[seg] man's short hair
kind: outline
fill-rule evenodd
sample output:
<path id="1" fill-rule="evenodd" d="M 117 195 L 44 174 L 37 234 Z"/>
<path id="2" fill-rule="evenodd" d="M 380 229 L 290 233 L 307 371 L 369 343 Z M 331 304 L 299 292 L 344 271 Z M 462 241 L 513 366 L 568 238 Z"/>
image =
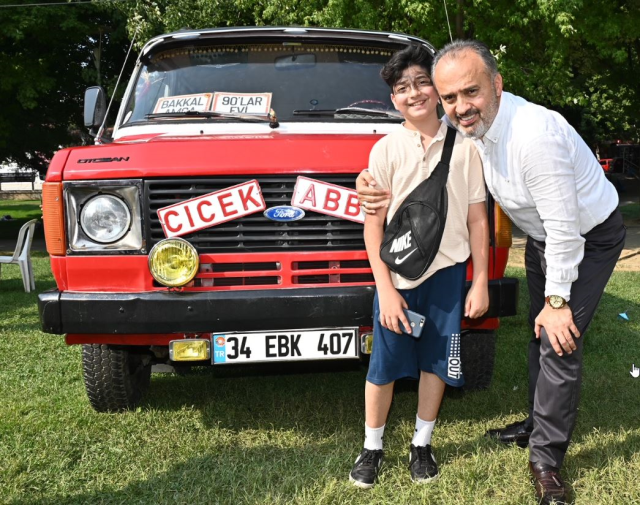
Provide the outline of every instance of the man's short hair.
<path id="1" fill-rule="evenodd" d="M 416 45 L 411 45 L 394 53 L 390 59 L 381 70 L 380 74 L 383 79 L 389 86 L 393 93 L 393 88 L 397 82 L 401 79 L 402 75 L 406 69 L 412 66 L 418 66 L 424 69 L 426 73 L 430 76 L 433 57 L 431 53 L 425 47 Z"/>
<path id="2" fill-rule="evenodd" d="M 488 47 L 482 42 L 475 40 L 456 40 L 445 45 L 441 50 L 437 52 L 432 64 L 432 75 L 435 75 L 435 68 L 437 64 L 443 57 L 448 56 L 454 58 L 458 57 L 467 50 L 474 52 L 481 57 L 492 80 L 493 80 L 498 73 L 498 69 L 496 59 L 491 53 Z"/>

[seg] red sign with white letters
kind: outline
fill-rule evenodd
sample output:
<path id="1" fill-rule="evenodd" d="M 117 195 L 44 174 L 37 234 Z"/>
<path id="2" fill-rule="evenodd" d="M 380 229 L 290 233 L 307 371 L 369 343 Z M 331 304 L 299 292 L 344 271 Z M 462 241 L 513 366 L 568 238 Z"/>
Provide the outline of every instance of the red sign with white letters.
<path id="1" fill-rule="evenodd" d="M 291 205 L 300 208 L 360 223 L 364 223 L 364 214 L 361 210 L 358 201 L 356 191 L 344 187 L 305 177 L 299 175 L 294 190 Z"/>
<path id="2" fill-rule="evenodd" d="M 157 213 L 164 232 L 167 238 L 182 236 L 205 228 L 213 226 L 251 214 L 265 210 L 266 206 L 257 180 L 252 180 L 247 182 L 192 199 L 159 209 Z"/>

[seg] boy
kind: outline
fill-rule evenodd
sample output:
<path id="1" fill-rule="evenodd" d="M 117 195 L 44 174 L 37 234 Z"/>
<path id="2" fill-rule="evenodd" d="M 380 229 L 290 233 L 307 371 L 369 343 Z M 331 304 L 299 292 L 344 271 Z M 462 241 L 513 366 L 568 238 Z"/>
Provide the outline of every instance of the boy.
<path id="1" fill-rule="evenodd" d="M 383 433 L 392 398 L 394 381 L 408 376 L 420 380 L 416 426 L 410 450 L 410 469 L 413 482 L 427 482 L 438 477 L 438 468 L 431 449 L 431 436 L 446 384 L 462 386 L 462 376 L 447 371 L 447 354 L 458 350 L 467 259 L 470 253 L 473 261 L 473 281 L 464 305 L 464 315 L 473 318 L 480 317 L 488 309 L 488 222 L 485 205 L 485 190 L 480 159 L 473 143 L 457 134 L 447 180 L 448 206 L 446 223 L 440 248 L 432 264 L 421 278 L 412 281 L 390 271 L 380 258 L 379 252 L 384 234 L 384 219 L 392 217 L 412 190 L 430 175 L 440 160 L 447 128 L 437 117 L 438 96 L 430 77 L 432 57 L 424 47 L 411 46 L 394 54 L 380 73 L 391 89 L 391 101 L 405 119 L 402 127 L 378 141 L 370 154 L 369 169 L 381 188 L 390 190 L 391 196 L 388 208 L 365 217 L 364 234 L 366 247 L 376 284 L 374 304 L 374 343 L 365 390 L 365 444 L 350 474 L 350 479 L 358 488 L 374 487 L 383 459 Z M 419 340 L 402 332 L 402 327 L 411 331 L 403 310 L 407 308 L 425 316 L 426 323 Z"/>

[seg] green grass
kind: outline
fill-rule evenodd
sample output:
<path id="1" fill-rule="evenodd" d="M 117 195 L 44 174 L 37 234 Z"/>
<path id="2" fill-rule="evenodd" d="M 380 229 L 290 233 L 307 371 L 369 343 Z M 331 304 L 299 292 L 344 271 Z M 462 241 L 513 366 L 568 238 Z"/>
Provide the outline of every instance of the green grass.
<path id="1" fill-rule="evenodd" d="M 0 294 L 0 502 L 10 504 L 160 503 L 299 504 L 535 504 L 526 466 L 528 458 L 527 450 L 500 447 L 482 437 L 486 429 L 523 418 L 527 407 L 526 351 L 529 331 L 526 325 L 526 288 L 523 269 L 510 269 L 509 274 L 521 278 L 520 316 L 504 320 L 499 332 L 496 371 L 490 390 L 470 393 L 449 392 L 445 399 L 434 436 L 435 453 L 441 468 L 441 480 L 431 485 L 412 485 L 406 465 L 415 416 L 417 388 L 414 382 L 399 382 L 386 431 L 386 465 L 378 486 L 369 492 L 353 488 L 346 477 L 363 443 L 364 369 L 357 367 L 325 367 L 313 374 L 295 370 L 266 373 L 263 369 L 203 369 L 189 376 L 154 375 L 146 401 L 134 412 L 112 415 L 94 413 L 86 398 L 81 374 L 80 347 L 66 347 L 62 337 L 40 333 L 35 294 L 24 294 L 17 266 L 3 266 Z M 640 273 L 614 273 L 587 337 L 582 398 L 577 428 L 563 470 L 577 504 L 640 504 L 640 425 L 639 416 L 640 380 L 630 377 L 631 363 L 640 364 Z M 47 258 L 35 258 L 38 292 L 53 286 Z M 631 320 L 626 323 L 616 316 L 627 309 Z"/>
<path id="2" fill-rule="evenodd" d="M 0 221 L 0 238 L 13 240 L 17 239 L 18 234 L 21 227 L 24 223 L 32 219 L 42 219 L 42 213 L 39 200 L 26 200 L 22 201 L 16 200 L 0 200 L 0 217 L 7 215 L 12 216 L 12 221 Z M 41 225 L 36 228 L 35 236 L 43 238 L 43 229 Z"/>
<path id="3" fill-rule="evenodd" d="M 635 203 L 626 205 L 619 207 L 624 220 L 626 225 L 636 225 L 640 224 L 640 203 Z"/>

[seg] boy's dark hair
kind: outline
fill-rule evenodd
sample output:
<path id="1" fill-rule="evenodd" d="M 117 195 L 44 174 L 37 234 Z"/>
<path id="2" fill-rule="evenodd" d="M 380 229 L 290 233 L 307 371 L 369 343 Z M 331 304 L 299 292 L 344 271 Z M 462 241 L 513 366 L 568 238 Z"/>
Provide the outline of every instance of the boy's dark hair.
<path id="1" fill-rule="evenodd" d="M 397 82 L 401 79 L 403 72 L 408 68 L 412 66 L 418 66 L 424 69 L 427 75 L 431 76 L 431 67 L 433 60 L 432 54 L 423 46 L 411 45 L 394 53 L 390 59 L 381 70 L 380 74 L 383 79 L 389 86 L 393 93 L 393 88 Z"/>

